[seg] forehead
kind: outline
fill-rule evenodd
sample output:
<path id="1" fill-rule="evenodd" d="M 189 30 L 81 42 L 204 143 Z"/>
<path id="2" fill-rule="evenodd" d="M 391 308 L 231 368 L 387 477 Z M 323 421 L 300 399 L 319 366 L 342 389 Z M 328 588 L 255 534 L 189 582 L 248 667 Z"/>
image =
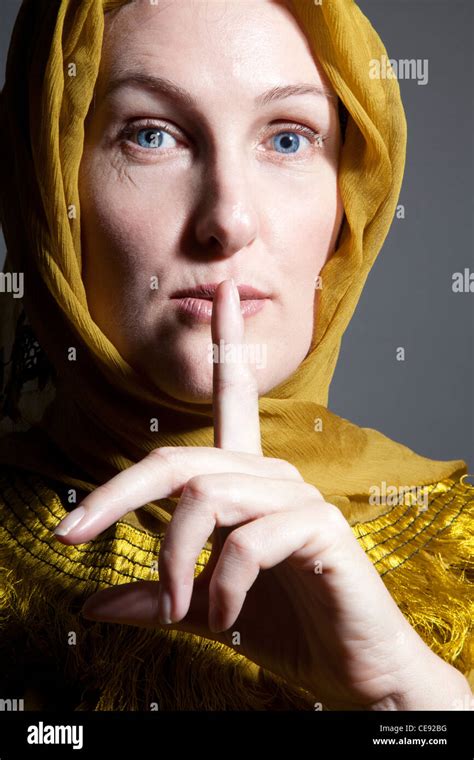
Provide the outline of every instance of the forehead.
<path id="1" fill-rule="evenodd" d="M 99 76 L 101 86 L 129 71 L 160 75 L 170 80 L 179 80 L 196 92 L 228 88 L 229 81 L 238 82 L 256 93 L 265 84 L 269 86 L 297 81 L 318 84 L 335 98 L 331 85 L 310 46 L 304 31 L 290 9 L 290 0 L 158 0 L 158 5 L 152 5 L 149 0 L 136 0 L 113 14 L 106 14 L 104 41 Z"/>

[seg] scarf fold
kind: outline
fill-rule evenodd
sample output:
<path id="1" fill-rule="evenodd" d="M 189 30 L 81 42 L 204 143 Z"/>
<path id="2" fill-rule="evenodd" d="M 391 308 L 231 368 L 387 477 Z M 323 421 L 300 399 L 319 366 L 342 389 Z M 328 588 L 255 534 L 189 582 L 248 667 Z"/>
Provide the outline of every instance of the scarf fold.
<path id="1" fill-rule="evenodd" d="M 0 460 L 88 492 L 161 446 L 213 446 L 212 405 L 194 404 L 173 399 L 136 373 L 91 318 L 81 274 L 81 213 L 77 181 L 84 140 L 84 121 L 91 103 L 100 62 L 105 13 L 119 9 L 124 0 L 26 0 L 21 7 L 10 46 L 0 112 L 0 217 L 7 246 L 6 272 L 24 272 L 24 308 L 31 326 L 54 371 L 46 390 L 28 387 L 21 395 L 26 429 L 10 424 L 0 442 Z M 370 503 L 371 488 L 384 482 L 399 488 L 418 487 L 468 472 L 464 460 L 432 461 L 375 430 L 357 426 L 327 409 L 330 385 L 344 332 L 356 308 L 363 286 L 388 233 L 396 208 L 405 166 L 407 127 L 397 79 L 370 79 L 370 61 L 388 54 L 379 36 L 353 0 L 334 0 L 317 5 L 307 0 L 292 0 L 292 11 L 305 32 L 311 48 L 349 114 L 340 158 L 339 181 L 345 216 L 337 248 L 323 268 L 311 348 L 305 359 L 290 377 L 259 399 L 263 455 L 285 459 L 297 466 L 303 476 L 348 515 L 370 520 L 388 508 Z M 10 348 L 19 305 L 9 292 L 0 297 L 1 341 L 6 352 Z M 159 500 L 144 507 L 166 523 L 172 518 L 168 506 Z M 76 347 L 77 361 L 68 361 L 68 348 Z M 159 431 L 150 433 L 150 419 L 159 420 Z"/>

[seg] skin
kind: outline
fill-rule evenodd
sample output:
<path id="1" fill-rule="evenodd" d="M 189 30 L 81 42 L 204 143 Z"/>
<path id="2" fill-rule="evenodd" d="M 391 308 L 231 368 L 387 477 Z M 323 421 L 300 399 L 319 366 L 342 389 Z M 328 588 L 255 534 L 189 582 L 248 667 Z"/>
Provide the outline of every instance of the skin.
<path id="1" fill-rule="evenodd" d="M 473 695 L 463 674 L 434 654 L 405 619 L 339 509 L 326 502 L 316 487 L 305 482 L 296 468 L 287 461 L 262 456 L 258 411 L 258 389 L 248 362 L 216 362 L 213 366 L 215 447 L 161 447 L 95 490 L 56 527 L 56 538 L 67 545 L 88 542 L 132 509 L 157 498 L 179 497 L 159 553 L 159 581 L 134 582 L 99 591 L 87 600 L 82 611 L 85 618 L 145 627 L 165 625 L 232 645 L 232 631 L 239 630 L 241 642 L 235 651 L 309 692 L 330 709 L 399 710 L 454 709 L 456 699 L 465 705 Z M 212 319 L 212 338 L 236 346 L 244 340 L 244 323 L 228 279 L 218 287 Z M 202 573 L 194 580 L 195 563 L 208 538 L 212 538 L 212 553 Z"/>
<path id="2" fill-rule="evenodd" d="M 128 362 L 172 397 L 196 403 L 212 402 L 212 365 L 208 361 L 209 325 L 183 325 L 169 296 L 178 289 L 233 277 L 238 284 L 248 283 L 272 295 L 264 309 L 246 322 L 246 340 L 251 344 L 266 344 L 267 365 L 256 369 L 261 396 L 291 375 L 309 351 L 314 321 L 315 279 L 333 249 L 344 213 L 336 178 L 341 141 L 336 96 L 319 64 L 312 57 L 306 38 L 285 4 L 260 0 L 224 3 L 181 0 L 151 7 L 148 1 L 132 3 L 107 22 L 94 108 L 89 115 L 79 181 L 84 280 L 91 316 Z M 191 93 L 197 102 L 197 112 L 188 111 L 179 102 L 151 90 L 129 86 L 104 97 L 109 83 L 131 70 L 169 78 Z M 303 82 L 326 87 L 332 96 L 294 95 L 254 109 L 253 99 L 271 87 Z M 142 126 L 145 119 L 167 126 L 174 134 L 157 134 L 161 147 L 139 147 L 147 133 L 136 133 L 127 140 L 116 137 L 127 121 Z M 293 153 L 284 152 L 283 134 L 292 123 L 327 138 L 321 142 L 293 130 L 292 142 L 301 141 Z M 158 276 L 158 290 L 149 288 L 152 276 Z"/>
<path id="3" fill-rule="evenodd" d="M 321 84 L 324 80 L 303 36 L 283 4 L 258 0 L 244 3 L 206 4 L 181 0 L 151 12 L 148 3 L 135 3 L 117 14 L 106 38 L 95 110 L 89 122 L 81 177 L 81 219 L 84 248 L 84 278 L 93 317 L 129 361 L 178 398 L 213 402 L 215 447 L 161 447 L 92 492 L 56 527 L 55 536 L 66 545 L 89 542 L 131 510 L 160 498 L 178 498 L 159 556 L 159 580 L 127 584 L 98 592 L 87 601 L 82 612 L 88 618 L 145 627 L 167 625 L 231 645 L 232 629 L 241 632 L 240 654 L 307 690 L 331 709 L 450 709 L 454 700 L 473 695 L 461 673 L 432 653 L 402 614 L 341 513 L 287 461 L 263 457 L 258 414 L 258 396 L 292 373 L 308 352 L 313 328 L 314 279 L 332 249 L 342 215 L 337 187 L 337 158 L 340 146 L 337 118 L 329 100 L 298 96 L 252 112 L 249 99 L 273 84 L 307 81 Z M 111 142 L 112 123 L 119 118 L 150 116 L 171 119 L 187 131 L 186 147 L 163 158 L 131 156 Z M 110 77 L 131 66 L 173 78 L 196 95 L 202 115 L 187 116 L 172 103 L 133 91 L 108 110 L 101 99 Z M 262 129 L 274 120 L 288 119 L 319 125 L 331 136 L 324 148 L 292 164 L 263 149 Z M 166 298 L 178 286 L 220 281 L 214 301 L 211 325 L 181 325 Z M 209 340 L 239 346 L 246 342 L 267 342 L 269 362 L 260 374 L 248 362 L 201 362 Z M 230 278 L 272 290 L 272 302 L 244 324 Z M 213 551 L 203 572 L 194 580 L 196 558 L 210 537 Z M 149 274 L 159 274 L 160 290 L 148 291 Z"/>

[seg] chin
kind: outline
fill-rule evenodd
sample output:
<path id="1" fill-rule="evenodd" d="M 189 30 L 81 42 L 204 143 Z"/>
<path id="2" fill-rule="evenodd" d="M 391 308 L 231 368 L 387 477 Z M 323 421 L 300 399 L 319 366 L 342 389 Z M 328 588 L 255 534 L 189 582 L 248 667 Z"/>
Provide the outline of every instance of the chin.
<path id="1" fill-rule="evenodd" d="M 207 404 L 212 403 L 212 365 L 203 365 L 192 362 L 166 361 L 162 359 L 160 369 L 156 365 L 144 368 L 145 374 L 157 387 L 171 397 L 184 402 Z"/>
<path id="2" fill-rule="evenodd" d="M 130 364 L 158 388 L 172 398 L 188 403 L 199 404 L 212 404 L 213 388 L 213 370 L 215 365 L 212 360 L 209 337 L 202 341 L 179 341 L 168 339 L 160 339 L 162 349 L 159 353 L 150 346 L 143 345 L 137 355 L 127 357 Z M 271 351 L 259 354 L 255 352 L 248 360 L 248 365 L 258 384 L 258 396 L 265 395 L 287 377 L 293 369 L 287 357 L 271 354 L 272 363 L 268 364 L 268 355 Z M 226 361 L 227 355 L 219 352 L 214 358 Z M 275 372 L 275 361 L 280 361 L 279 371 Z M 233 356 L 230 361 L 238 361 L 239 357 Z"/>
<path id="3" fill-rule="evenodd" d="M 212 372 L 212 367 L 210 363 L 209 368 L 200 366 L 192 368 L 188 366 L 179 368 L 175 370 L 157 374 L 155 369 L 155 373 L 147 372 L 148 377 L 164 392 L 171 397 L 184 402 L 199 404 L 212 404 L 213 391 Z M 258 380 L 258 396 L 264 395 L 273 386 L 267 382 L 268 379 L 259 372 L 257 376 Z"/>

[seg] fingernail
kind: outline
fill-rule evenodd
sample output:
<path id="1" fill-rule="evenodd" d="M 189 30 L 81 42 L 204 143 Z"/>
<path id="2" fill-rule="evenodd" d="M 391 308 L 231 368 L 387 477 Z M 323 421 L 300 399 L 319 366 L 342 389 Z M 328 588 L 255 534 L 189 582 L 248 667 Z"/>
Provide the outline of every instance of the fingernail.
<path id="1" fill-rule="evenodd" d="M 161 589 L 160 588 L 160 592 L 158 602 L 158 615 L 160 623 L 168 625 L 171 624 L 171 597 L 169 593 Z"/>
<path id="2" fill-rule="evenodd" d="M 67 535 L 70 531 L 80 523 L 86 512 L 85 507 L 78 507 L 66 516 L 56 527 L 53 532 L 56 535 L 63 536 Z"/>

